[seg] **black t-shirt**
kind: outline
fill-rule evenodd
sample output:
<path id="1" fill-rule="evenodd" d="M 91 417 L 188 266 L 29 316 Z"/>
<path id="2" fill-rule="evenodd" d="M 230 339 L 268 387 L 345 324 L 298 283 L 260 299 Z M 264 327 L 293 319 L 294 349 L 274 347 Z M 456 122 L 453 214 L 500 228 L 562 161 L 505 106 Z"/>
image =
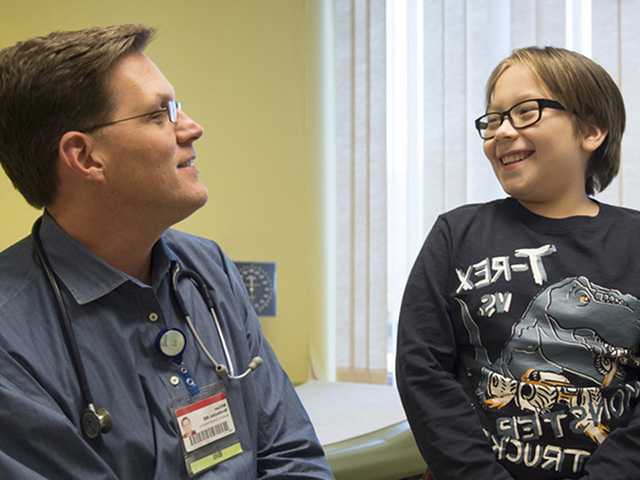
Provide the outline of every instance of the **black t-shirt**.
<path id="1" fill-rule="evenodd" d="M 640 390 L 638 369 L 634 367 L 640 344 L 640 255 L 640 212 L 601 204 L 598 216 L 550 219 L 533 214 L 511 198 L 502 200 L 459 208 L 439 217 L 414 264 L 404 295 L 398 333 L 397 379 L 399 391 L 417 442 L 437 480 L 455 479 L 520 480 L 576 479 L 640 480 L 640 414 L 635 412 Z"/>

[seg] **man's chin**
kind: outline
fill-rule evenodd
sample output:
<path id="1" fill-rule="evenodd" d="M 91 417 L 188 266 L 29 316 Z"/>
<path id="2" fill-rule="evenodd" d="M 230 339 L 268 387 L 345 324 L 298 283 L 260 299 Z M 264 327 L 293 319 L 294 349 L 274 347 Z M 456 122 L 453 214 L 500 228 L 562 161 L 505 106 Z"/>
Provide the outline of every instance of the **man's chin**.
<path id="1" fill-rule="evenodd" d="M 179 205 L 175 205 L 174 208 L 167 208 L 166 212 L 172 211 L 171 217 L 167 219 L 170 227 L 186 219 L 205 205 L 208 200 L 208 193 L 205 188 L 201 195 L 194 196 L 188 200 L 183 200 Z"/>

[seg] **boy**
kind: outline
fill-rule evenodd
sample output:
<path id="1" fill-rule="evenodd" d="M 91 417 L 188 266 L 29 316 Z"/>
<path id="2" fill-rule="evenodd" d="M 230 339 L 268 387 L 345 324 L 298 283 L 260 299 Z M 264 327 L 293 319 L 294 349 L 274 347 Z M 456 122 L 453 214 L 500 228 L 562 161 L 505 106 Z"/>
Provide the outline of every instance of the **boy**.
<path id="1" fill-rule="evenodd" d="M 399 391 L 417 442 L 436 480 L 458 479 L 523 480 L 580 479 L 640 479 L 640 414 L 635 411 L 640 389 L 636 367 L 640 332 L 640 265 L 628 240 L 640 236 L 640 213 L 596 202 L 591 195 L 605 189 L 618 172 L 625 113 L 621 93 L 605 70 L 582 55 L 562 49 L 531 47 L 515 51 L 495 68 L 487 83 L 487 113 L 475 120 L 486 154 L 508 198 L 481 205 L 468 205 L 439 216 L 409 276 L 399 322 L 397 370 Z"/>

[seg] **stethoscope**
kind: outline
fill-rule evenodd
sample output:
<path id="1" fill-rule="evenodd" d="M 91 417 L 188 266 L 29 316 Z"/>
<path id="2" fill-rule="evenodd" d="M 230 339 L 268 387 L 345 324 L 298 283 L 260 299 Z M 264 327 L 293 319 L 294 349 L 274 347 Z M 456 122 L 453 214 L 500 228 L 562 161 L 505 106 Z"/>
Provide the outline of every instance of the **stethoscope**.
<path id="1" fill-rule="evenodd" d="M 260 356 L 253 357 L 242 374 L 236 375 L 219 319 L 217 308 L 203 279 L 197 272 L 183 269 L 174 260 L 171 264 L 171 290 L 179 310 L 200 349 L 212 364 L 217 374 L 225 381 L 243 379 L 260 366 L 263 361 Z M 81 412 L 81 430 L 84 436 L 92 440 L 97 438 L 103 433 L 108 433 L 112 428 L 112 419 L 107 409 L 95 406 L 69 314 L 67 310 L 57 281 L 41 242 L 39 234 L 42 217 L 33 224 L 32 234 L 36 254 L 43 268 L 56 300 L 62 331 L 76 374 L 85 406 Z M 185 277 L 192 281 L 206 304 L 211 316 L 224 353 L 225 364 L 218 363 L 206 347 L 194 326 L 178 287 L 179 281 Z M 186 345 L 186 339 L 180 329 L 171 328 L 161 331 L 155 344 L 166 357 L 173 359 L 180 358 Z"/>

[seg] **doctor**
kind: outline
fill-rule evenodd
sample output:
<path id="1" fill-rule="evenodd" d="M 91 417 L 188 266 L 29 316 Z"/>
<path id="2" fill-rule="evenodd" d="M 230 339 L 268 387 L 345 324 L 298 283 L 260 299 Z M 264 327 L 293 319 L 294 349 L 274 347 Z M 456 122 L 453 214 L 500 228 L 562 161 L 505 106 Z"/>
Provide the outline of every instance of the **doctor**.
<path id="1" fill-rule="evenodd" d="M 332 478 L 310 421 L 265 338 L 234 265 L 214 242 L 169 229 L 207 203 L 207 189 L 198 176 L 195 144 L 204 130 L 180 108 L 173 86 L 143 51 L 154 31 L 143 26 L 124 25 L 73 32 L 56 32 L 44 37 L 31 39 L 0 51 L 0 161 L 11 182 L 32 206 L 45 209 L 35 233 L 0 253 L 0 478 L 171 479 L 195 477 L 205 479 Z M 196 271 L 212 295 L 219 329 L 190 276 L 176 285 L 194 328 L 188 327 L 171 285 L 175 271 Z M 210 357 L 238 377 L 251 365 L 246 377 L 236 380 L 214 368 Z"/>

